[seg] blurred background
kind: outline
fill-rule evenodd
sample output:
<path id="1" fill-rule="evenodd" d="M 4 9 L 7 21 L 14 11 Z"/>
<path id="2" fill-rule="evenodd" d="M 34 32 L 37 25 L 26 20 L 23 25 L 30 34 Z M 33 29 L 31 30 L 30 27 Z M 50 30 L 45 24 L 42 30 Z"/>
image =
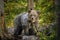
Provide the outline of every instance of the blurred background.
<path id="1" fill-rule="evenodd" d="M 55 10 L 54 0 L 34 0 L 34 8 L 35 10 L 39 10 L 40 14 L 39 14 L 39 25 L 41 27 L 41 30 L 42 32 L 37 33 L 39 34 L 40 40 L 55 40 L 55 28 L 53 28 L 53 27 L 55 27 L 54 24 L 55 23 L 55 18 L 56 17 L 54 12 Z M 4 0 L 4 19 L 5 19 L 5 25 L 7 28 L 10 28 L 10 27 L 15 27 L 13 26 L 13 21 L 16 15 L 20 14 L 20 13 L 27 12 L 28 9 L 27 9 L 27 0 Z M 50 31 L 51 33 L 49 36 L 47 36 Z M 48 25 L 48 29 L 46 29 Z M 46 34 L 47 31 L 49 32 Z M 51 27 L 52 27 L 52 28 Z M 48 30 L 49 30 L 49 31 Z"/>

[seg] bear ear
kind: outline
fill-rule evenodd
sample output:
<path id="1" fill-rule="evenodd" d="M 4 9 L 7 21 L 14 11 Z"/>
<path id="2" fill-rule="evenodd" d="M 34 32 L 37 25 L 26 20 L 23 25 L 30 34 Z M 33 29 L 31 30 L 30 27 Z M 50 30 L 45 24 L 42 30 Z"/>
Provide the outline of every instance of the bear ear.
<path id="1" fill-rule="evenodd" d="M 30 13 L 32 9 L 31 7 L 28 11 L 28 13 Z"/>
<path id="2" fill-rule="evenodd" d="M 30 11 L 32 10 L 28 10 L 28 13 L 32 12 Z"/>

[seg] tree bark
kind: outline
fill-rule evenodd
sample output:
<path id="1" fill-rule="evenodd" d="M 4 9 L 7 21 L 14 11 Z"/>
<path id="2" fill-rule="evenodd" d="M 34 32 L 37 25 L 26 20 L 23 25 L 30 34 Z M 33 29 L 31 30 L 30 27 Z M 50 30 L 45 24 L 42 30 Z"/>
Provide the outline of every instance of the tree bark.
<path id="1" fill-rule="evenodd" d="M 4 21 L 4 0 L 0 0 L 0 35 L 3 39 L 4 36 L 7 36 L 6 31 L 6 29 Z"/>
<path id="2" fill-rule="evenodd" d="M 0 0 L 0 36 L 3 37 L 2 34 L 3 36 L 4 24 L 4 14 L 3 16 L 4 10 L 4 4 L 3 0 Z"/>
<path id="3" fill-rule="evenodd" d="M 33 9 L 34 7 L 34 0 L 27 0 L 28 4 L 27 2 L 28 9 Z"/>
<path id="4" fill-rule="evenodd" d="M 56 12 L 56 40 L 60 40 L 60 0 L 55 0 Z"/>

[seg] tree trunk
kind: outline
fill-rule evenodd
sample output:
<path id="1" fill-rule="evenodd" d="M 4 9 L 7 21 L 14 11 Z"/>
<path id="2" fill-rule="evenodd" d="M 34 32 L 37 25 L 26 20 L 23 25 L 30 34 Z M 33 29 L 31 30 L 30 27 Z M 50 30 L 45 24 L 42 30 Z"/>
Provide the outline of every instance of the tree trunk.
<path id="1" fill-rule="evenodd" d="M 4 10 L 4 6 L 3 2 L 4 4 L 3 0 L 0 0 L 0 36 L 3 37 L 2 34 L 3 36 L 4 24 L 4 14 L 3 16 Z"/>
<path id="2" fill-rule="evenodd" d="M 33 9 L 34 7 L 34 0 L 27 0 L 28 4 L 27 2 L 28 9 Z"/>
<path id="3" fill-rule="evenodd" d="M 56 40 L 60 40 L 60 0 L 55 0 L 56 10 Z"/>
<path id="4" fill-rule="evenodd" d="M 0 37 L 3 38 L 5 37 L 3 36 L 7 36 L 6 31 L 6 29 L 4 21 L 4 0 L 0 0 Z"/>

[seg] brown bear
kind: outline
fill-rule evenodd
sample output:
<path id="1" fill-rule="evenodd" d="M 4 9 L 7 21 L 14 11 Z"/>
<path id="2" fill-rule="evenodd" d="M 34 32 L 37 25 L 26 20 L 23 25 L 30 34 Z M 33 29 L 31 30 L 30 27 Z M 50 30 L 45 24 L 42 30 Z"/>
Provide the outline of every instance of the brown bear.
<path id="1" fill-rule="evenodd" d="M 29 31 L 30 27 L 31 28 L 35 30 L 35 32 L 37 32 L 38 26 L 38 12 L 35 10 L 32 9 L 28 10 L 28 12 L 17 15 L 14 20 L 14 35 L 16 36 L 21 35 L 23 30 L 24 30 L 24 34 L 27 35 L 31 34 Z M 28 34 L 28 32 L 29 32 L 29 33 Z"/>

